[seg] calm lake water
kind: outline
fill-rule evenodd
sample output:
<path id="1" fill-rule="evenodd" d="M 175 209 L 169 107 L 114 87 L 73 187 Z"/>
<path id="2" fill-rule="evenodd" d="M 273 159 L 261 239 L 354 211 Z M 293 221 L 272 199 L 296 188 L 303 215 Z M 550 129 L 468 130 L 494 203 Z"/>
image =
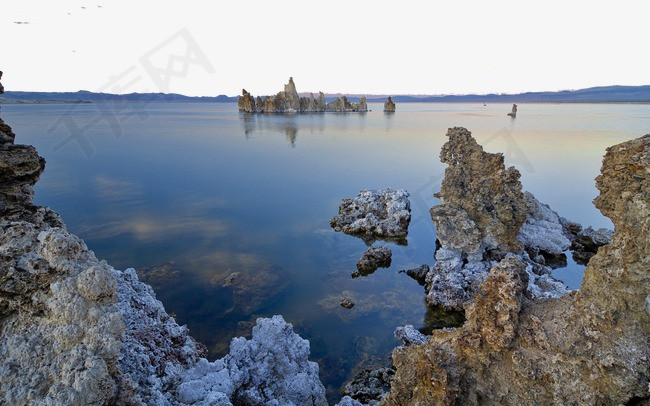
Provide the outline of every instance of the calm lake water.
<path id="1" fill-rule="evenodd" d="M 47 161 L 46 170 L 36 188 L 36 204 L 49 206 L 61 214 L 70 231 L 82 237 L 99 258 L 103 258 L 117 268 L 157 266 L 172 262 L 150 281 L 167 309 L 209 348 L 211 358 L 225 354 L 231 336 L 248 334 L 255 317 L 282 314 L 311 345 L 312 359 L 318 361 L 331 399 L 336 399 L 339 387 L 358 366 L 386 360 L 391 349 L 400 343 L 392 336 L 395 327 L 407 324 L 424 327 L 425 311 L 423 288 L 398 270 L 433 262 L 436 233 L 427 211 L 436 201 L 431 194 L 439 190 L 444 168 L 438 157 L 448 127 L 464 125 L 489 152 L 504 152 L 507 164 L 519 167 L 524 188 L 565 217 L 594 227 L 612 227 L 590 202 L 598 194 L 594 184 L 606 147 L 650 132 L 650 105 L 520 104 L 517 119 L 506 117 L 510 104 L 399 104 L 397 114 L 384 114 L 380 104 L 370 104 L 366 114 L 245 115 L 237 112 L 236 104 L 176 104 L 156 103 L 129 105 L 4 105 L 3 118 L 14 128 L 19 143 L 34 144 Z M 411 193 L 412 217 L 407 246 L 389 245 L 393 252 L 392 266 L 366 277 L 351 279 L 356 262 L 367 247 L 360 239 L 331 231 L 329 224 L 342 198 L 355 196 L 361 188 L 405 188 Z M 569 267 L 555 271 L 572 289 L 579 286 L 582 268 L 569 260 Z M 341 309 L 338 301 L 345 296 L 357 302 L 352 310 Z"/>

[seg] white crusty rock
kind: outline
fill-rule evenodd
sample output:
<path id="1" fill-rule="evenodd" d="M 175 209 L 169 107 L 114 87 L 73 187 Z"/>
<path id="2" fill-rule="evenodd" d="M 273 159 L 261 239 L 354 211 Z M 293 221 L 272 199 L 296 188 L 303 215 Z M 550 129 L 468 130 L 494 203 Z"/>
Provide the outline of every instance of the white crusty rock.
<path id="1" fill-rule="evenodd" d="M 427 341 L 428 337 L 416 329 L 411 325 L 407 325 L 402 327 L 397 327 L 394 332 L 395 337 L 403 342 L 404 345 L 421 344 Z"/>
<path id="2" fill-rule="evenodd" d="M 558 214 L 552 210 L 548 205 L 541 203 L 529 192 L 525 192 L 524 195 L 527 212 L 526 220 L 521 227 L 516 239 L 526 247 L 534 248 L 552 254 L 561 254 L 568 250 L 571 245 L 571 241 L 566 236 Z"/>
<path id="3" fill-rule="evenodd" d="M 329 222 L 335 231 L 339 231 L 362 238 L 368 243 L 378 239 L 402 241 L 406 238 L 411 217 L 411 211 L 409 199 L 409 194 L 406 190 L 386 188 L 379 190 L 362 189 L 356 197 L 343 199 L 339 206 L 339 213 Z"/>
<path id="4" fill-rule="evenodd" d="M 203 359 L 195 365 L 183 376 L 183 381 L 178 387 L 178 400 L 185 404 L 212 405 L 215 400 L 215 393 L 223 393 L 222 399 L 230 399 L 235 404 L 326 405 L 325 391 L 318 377 L 318 365 L 308 360 L 310 343 L 293 332 L 291 324 L 285 322 L 282 317 L 276 315 L 269 319 L 260 318 L 253 329 L 251 341 L 244 338 L 234 338 L 231 343 L 230 353 L 223 358 L 211 363 Z"/>

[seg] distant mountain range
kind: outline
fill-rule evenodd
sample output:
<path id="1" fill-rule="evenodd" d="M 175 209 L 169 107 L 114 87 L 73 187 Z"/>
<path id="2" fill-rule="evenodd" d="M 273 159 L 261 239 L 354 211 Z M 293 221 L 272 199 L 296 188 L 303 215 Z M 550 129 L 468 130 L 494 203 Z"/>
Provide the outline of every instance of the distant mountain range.
<path id="1" fill-rule="evenodd" d="M 512 103 L 540 102 L 547 103 L 650 103 L 650 84 L 641 86 L 613 86 L 595 87 L 577 90 L 570 90 L 550 92 L 530 92 L 515 94 L 490 94 L 480 95 L 476 94 L 456 95 L 392 95 L 392 100 L 399 103 L 410 102 L 451 102 Z M 121 95 L 105 93 L 95 93 L 87 91 L 69 92 L 31 92 L 7 91 L 0 98 L 1 103 L 87 103 L 113 101 L 152 102 L 237 102 L 237 97 L 222 95 L 211 97 L 205 97 L 187 96 L 179 94 L 151 93 L 133 93 Z M 368 102 L 384 102 L 389 95 L 362 95 L 356 94 L 347 96 L 350 101 L 357 101 L 360 97 L 365 96 Z M 326 100 L 331 101 L 343 94 L 326 94 Z"/>

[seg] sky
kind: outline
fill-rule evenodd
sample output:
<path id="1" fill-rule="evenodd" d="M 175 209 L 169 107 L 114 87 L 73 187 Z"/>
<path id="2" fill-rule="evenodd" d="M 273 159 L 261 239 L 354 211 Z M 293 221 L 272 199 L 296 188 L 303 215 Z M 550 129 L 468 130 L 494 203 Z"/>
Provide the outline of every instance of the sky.
<path id="1" fill-rule="evenodd" d="M 358 94 L 423 94 L 510 93 L 574 89 L 606 85 L 650 85 L 646 1 L 536 1 L 348 1 L 269 1 L 65 0 L 3 0 L 0 16 L 0 70 L 4 71 L 3 83 L 6 90 L 39 91 L 171 92 L 197 96 L 236 95 L 244 88 L 255 95 L 276 94 L 292 75 L 299 92 L 316 92 Z"/>

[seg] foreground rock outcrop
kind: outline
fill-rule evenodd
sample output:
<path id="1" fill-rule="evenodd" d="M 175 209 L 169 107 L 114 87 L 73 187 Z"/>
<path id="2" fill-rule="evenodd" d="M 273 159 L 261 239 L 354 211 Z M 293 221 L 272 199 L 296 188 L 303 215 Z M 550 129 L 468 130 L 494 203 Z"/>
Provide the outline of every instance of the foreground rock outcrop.
<path id="1" fill-rule="evenodd" d="M 343 199 L 339 206 L 339 214 L 330 220 L 330 225 L 336 231 L 342 231 L 347 234 L 361 238 L 369 244 L 376 240 L 389 240 L 404 243 L 406 238 L 411 217 L 411 211 L 408 192 L 404 190 L 387 189 L 373 190 L 362 189 L 355 198 Z"/>
<path id="2" fill-rule="evenodd" d="M 467 322 L 457 329 L 434 330 L 428 342 L 397 348 L 392 355 L 397 372 L 389 393 L 382 403 L 390 405 L 421 404 L 513 405 L 560 404 L 644 404 L 650 401 L 650 313 L 648 304 L 650 300 L 650 135 L 608 148 L 597 184 L 600 194 L 594 204 L 615 224 L 615 232 L 610 243 L 600 248 L 588 263 L 580 290 L 556 299 L 535 299 L 530 291 L 529 263 L 513 256 L 499 260 L 480 284 L 473 301 L 466 306 Z M 512 235 L 502 241 L 513 244 Z M 472 241 L 480 241 L 480 232 Z"/>
<path id="3" fill-rule="evenodd" d="M 527 264 L 526 271 L 529 275 L 529 292 L 536 297 L 558 297 L 568 292 L 563 283 L 551 278 L 552 267 L 547 266 L 542 253 L 549 255 L 563 255 L 571 244 L 565 234 L 558 215 L 545 205 L 537 201 L 532 194 L 522 192 L 519 172 L 513 167 L 505 168 L 503 154 L 486 153 L 465 128 L 449 128 L 447 135 L 449 139 L 443 146 L 440 156 L 441 161 L 448 164 L 438 197 L 442 202 L 431 209 L 431 216 L 436 226 L 440 246 L 435 255 L 436 263 L 426 275 L 425 286 L 429 305 L 441 305 L 459 309 L 471 300 L 492 267 L 505 257 L 516 257 Z M 529 252 L 536 254 L 531 259 Z"/>
<path id="4" fill-rule="evenodd" d="M 308 97 L 300 97 L 297 91 L 292 77 L 290 77 L 288 83 L 284 86 L 284 90 L 273 96 L 267 96 L 262 99 L 259 95 L 256 99 L 244 89 L 241 96 L 238 97 L 238 107 L 240 112 L 253 113 L 291 113 L 314 112 L 363 112 L 367 111 L 366 97 L 361 97 L 358 103 L 349 102 L 346 96 L 337 97 L 333 102 L 326 103 L 324 94 L 320 91 L 318 98 L 314 97 L 313 93 Z"/>
<path id="5" fill-rule="evenodd" d="M 0 403 L 10 405 L 36 404 L 51 405 L 189 405 L 272 404 L 295 405 L 326 405 L 324 388 L 319 379 L 317 363 L 308 361 L 309 343 L 293 333 L 292 326 L 279 316 L 258 320 L 251 340 L 233 338 L 230 354 L 212 363 L 203 358 L 206 349 L 190 337 L 186 328 L 178 325 L 166 312 L 150 287 L 139 281 L 134 269 L 120 271 L 97 259 L 81 240 L 67 231 L 59 216 L 48 208 L 33 205 L 33 187 L 43 170 L 45 163 L 32 146 L 14 145 L 3 126 L 3 137 L 0 146 Z"/>

